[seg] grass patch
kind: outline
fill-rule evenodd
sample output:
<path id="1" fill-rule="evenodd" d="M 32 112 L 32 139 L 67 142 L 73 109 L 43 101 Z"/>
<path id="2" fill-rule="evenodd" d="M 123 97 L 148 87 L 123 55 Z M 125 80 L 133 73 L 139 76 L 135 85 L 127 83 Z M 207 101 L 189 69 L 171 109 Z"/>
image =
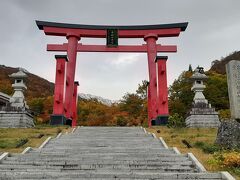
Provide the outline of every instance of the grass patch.
<path id="1" fill-rule="evenodd" d="M 29 146 L 32 147 L 39 147 L 49 136 L 56 137 L 57 134 L 61 132 L 71 131 L 71 128 L 68 126 L 57 126 L 43 125 L 39 125 L 33 128 L 0 128 L 0 152 L 4 152 L 17 153 L 22 152 L 25 148 Z"/>
<path id="2" fill-rule="evenodd" d="M 221 150 L 222 150 L 220 146 L 219 148 L 219 146 L 215 144 L 211 144 L 205 143 L 201 141 L 198 141 L 194 143 L 194 145 L 197 149 L 198 148 L 202 149 L 204 153 L 212 154 Z"/>
<path id="3" fill-rule="evenodd" d="M 214 145 L 216 138 L 217 133 L 217 129 L 215 128 L 169 128 L 165 126 L 158 127 L 156 126 L 157 127 L 147 128 L 147 132 L 155 133 L 155 135 L 159 137 L 163 137 L 169 147 L 177 147 L 181 153 L 186 154 L 184 153 L 192 152 L 208 171 L 228 171 L 238 180 L 240 180 L 240 167 L 228 167 L 223 165 L 223 162 L 218 159 L 214 157 L 216 153 L 222 153 L 221 148 L 216 145 Z M 191 146 L 192 144 L 192 148 L 190 149 L 182 142 L 183 140 L 187 141 Z M 232 152 L 225 152 L 227 154 Z M 157 131 L 159 132 L 161 133 L 157 133 Z"/>

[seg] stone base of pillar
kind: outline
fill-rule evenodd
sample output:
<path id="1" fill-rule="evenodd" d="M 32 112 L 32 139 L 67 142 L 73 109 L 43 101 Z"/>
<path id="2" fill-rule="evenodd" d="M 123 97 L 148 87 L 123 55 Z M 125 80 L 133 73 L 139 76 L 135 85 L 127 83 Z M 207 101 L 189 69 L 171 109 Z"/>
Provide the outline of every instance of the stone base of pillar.
<path id="1" fill-rule="evenodd" d="M 219 119 L 217 114 L 202 114 L 204 115 L 198 114 L 199 115 L 194 114 L 196 115 L 191 115 L 186 118 L 185 123 L 186 121 L 186 126 L 190 128 L 215 128 L 219 127 L 220 123 Z"/>
<path id="2" fill-rule="evenodd" d="M 34 123 L 32 114 L 26 111 L 18 112 L 20 111 L 11 111 L 5 112 L 7 111 L 1 111 L 0 114 L 0 128 L 30 128 L 35 126 Z"/>
<path id="3" fill-rule="evenodd" d="M 162 115 L 161 117 L 161 115 L 156 118 L 157 119 L 152 120 L 152 125 L 155 126 L 159 126 L 166 125 L 168 122 L 168 116 L 166 115 Z"/>
<path id="4" fill-rule="evenodd" d="M 67 119 L 66 121 L 66 125 L 72 126 L 72 119 Z"/>
<path id="5" fill-rule="evenodd" d="M 50 116 L 50 125 L 66 125 L 66 121 L 67 121 L 66 117 L 63 115 L 58 115 L 54 114 Z"/>
<path id="6" fill-rule="evenodd" d="M 216 109 L 208 106 L 210 105 L 202 103 L 200 104 L 194 104 L 194 106 L 191 110 L 188 117 L 185 120 L 186 126 L 189 127 L 193 127 L 198 128 L 202 127 L 203 128 L 213 127 L 217 127 L 221 124 L 220 123 L 218 115 L 218 111 L 217 113 L 215 110 Z"/>

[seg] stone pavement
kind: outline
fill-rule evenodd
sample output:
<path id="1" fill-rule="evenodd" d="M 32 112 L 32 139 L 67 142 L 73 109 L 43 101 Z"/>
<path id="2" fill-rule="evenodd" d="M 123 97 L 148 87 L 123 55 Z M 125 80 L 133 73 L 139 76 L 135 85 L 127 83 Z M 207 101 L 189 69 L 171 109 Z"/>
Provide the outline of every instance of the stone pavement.
<path id="1" fill-rule="evenodd" d="M 24 154 L 15 154 L 8 156 L 3 154 L 0 158 L 0 179 L 65 179 L 126 179 L 167 179 L 207 179 L 211 180 L 224 179 L 233 179 L 227 172 L 212 173 L 206 172 L 203 166 L 190 154 L 185 155 L 181 154 L 174 148 L 168 148 L 162 139 L 158 139 L 151 134 L 145 132 L 144 128 L 136 127 L 81 127 L 76 129 L 74 133 L 65 134 L 57 138 L 52 139 L 43 147 L 31 150 Z"/>

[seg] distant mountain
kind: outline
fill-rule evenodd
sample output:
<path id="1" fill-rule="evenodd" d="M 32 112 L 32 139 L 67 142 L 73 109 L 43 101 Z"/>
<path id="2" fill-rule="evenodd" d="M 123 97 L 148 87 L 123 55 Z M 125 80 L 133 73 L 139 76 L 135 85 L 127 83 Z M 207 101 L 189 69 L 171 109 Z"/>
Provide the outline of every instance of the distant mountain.
<path id="1" fill-rule="evenodd" d="M 88 100 L 95 99 L 99 102 L 108 106 L 112 106 L 110 105 L 114 104 L 119 102 L 115 100 L 111 100 L 101 97 L 102 96 L 97 96 L 89 94 L 79 93 L 78 96 L 79 94 L 79 98 Z"/>
<path id="2" fill-rule="evenodd" d="M 26 95 L 27 99 L 30 99 L 36 97 L 43 97 L 52 96 L 54 92 L 54 83 L 50 82 L 47 80 L 36 75 L 32 74 L 25 69 L 21 68 L 28 76 L 26 83 L 28 90 L 27 88 Z M 9 75 L 18 71 L 20 69 L 18 68 L 9 67 L 2 65 L 0 65 L 0 92 L 10 95 L 13 93 L 12 83 L 13 83 Z M 80 98 L 89 100 L 91 99 L 95 99 L 104 104 L 108 106 L 112 105 L 112 104 L 118 102 L 116 101 L 110 100 L 102 97 L 89 94 L 80 93 L 79 96 Z"/>
<path id="3" fill-rule="evenodd" d="M 239 60 L 240 62 L 240 51 L 236 51 L 227 56 L 220 59 L 221 60 L 216 60 L 212 61 L 212 65 L 210 69 L 212 71 L 214 71 L 220 74 L 226 74 L 226 68 L 225 66 L 229 61 L 234 60 Z"/>

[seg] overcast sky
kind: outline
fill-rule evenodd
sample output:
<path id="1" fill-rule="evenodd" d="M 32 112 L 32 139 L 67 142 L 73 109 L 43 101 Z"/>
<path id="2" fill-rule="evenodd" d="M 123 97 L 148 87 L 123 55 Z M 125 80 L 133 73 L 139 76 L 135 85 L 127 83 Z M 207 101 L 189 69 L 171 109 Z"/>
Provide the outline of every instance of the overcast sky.
<path id="1" fill-rule="evenodd" d="M 170 56 L 167 63 L 168 69 L 168 85 L 170 85 L 179 75 L 183 70 L 187 70 L 190 63 L 195 68 L 198 64 L 208 70 L 213 60 L 218 59 L 236 50 L 240 50 L 240 0 L 118 0 L 12 0 L 0 0 L 0 64 L 15 67 L 22 67 L 33 73 L 45 78 L 53 82 L 55 78 L 55 65 L 54 52 L 46 52 L 46 43 L 61 43 L 66 42 L 65 38 L 57 38 L 44 35 L 43 31 L 38 30 L 34 20 L 81 24 L 112 25 L 140 25 L 170 23 L 189 22 L 188 28 L 177 38 L 159 39 L 158 44 L 170 44 L 178 46 L 178 52 L 173 54 L 160 54 Z M 147 58 L 147 54 L 107 53 L 78 53 L 77 62 L 76 79 L 80 84 L 79 92 L 84 93 L 89 93 L 111 99 L 119 99 L 127 92 L 134 92 L 141 81 L 148 78 Z M 120 44 L 141 44 L 145 42 L 141 39 L 130 40 L 120 40 Z M 82 39 L 81 42 L 86 43 L 105 44 L 105 40 L 87 39 Z"/>

